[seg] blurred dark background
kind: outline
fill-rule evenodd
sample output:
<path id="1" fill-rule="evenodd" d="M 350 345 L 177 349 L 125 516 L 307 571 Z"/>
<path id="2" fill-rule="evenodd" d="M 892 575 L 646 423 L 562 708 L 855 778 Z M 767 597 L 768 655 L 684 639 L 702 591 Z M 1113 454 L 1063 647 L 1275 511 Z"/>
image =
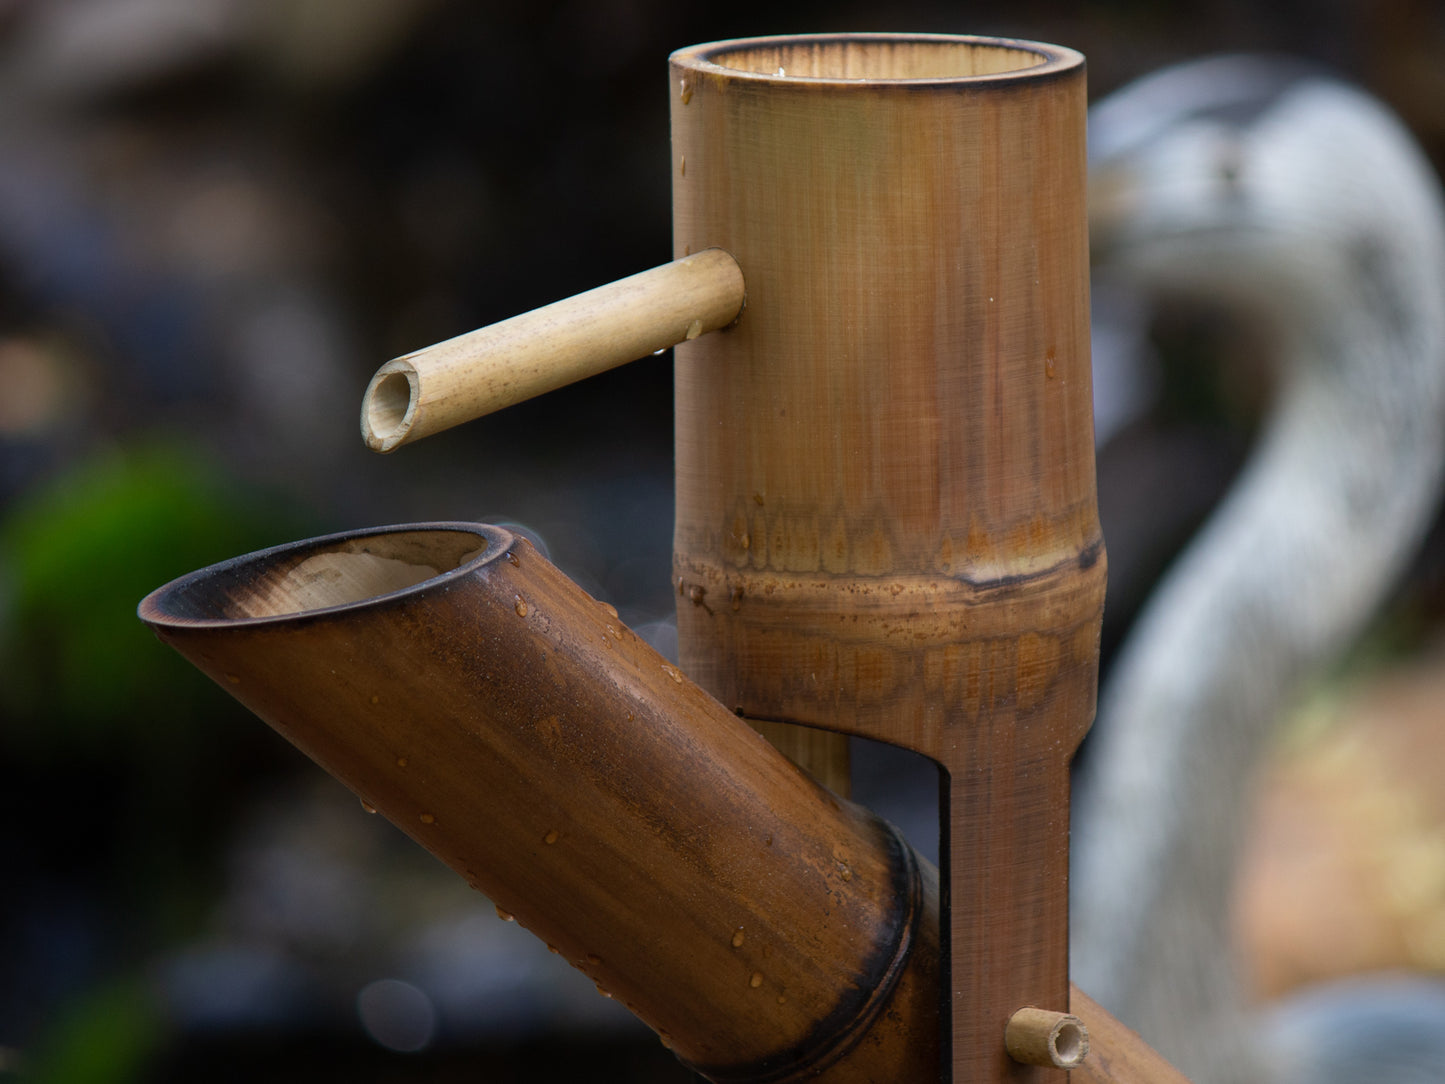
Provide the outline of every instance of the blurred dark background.
<path id="1" fill-rule="evenodd" d="M 454 2 L 426 0 L 0 0 L 0 872 L 0 1075 L 59 1081 L 289 1079 L 424 1080 L 686 1080 L 658 1042 L 467 889 L 155 641 L 133 617 L 140 596 L 176 575 L 265 545 L 357 526 L 441 518 L 520 523 L 543 540 L 553 560 L 635 625 L 663 635 L 671 608 L 671 357 L 652 358 L 381 458 L 362 448 L 355 416 L 369 375 L 386 358 L 664 261 L 670 256 L 667 54 L 676 47 L 726 37 L 833 30 L 909 30 L 1003 35 L 1060 42 L 1087 54 L 1093 96 L 1169 62 L 1217 50 L 1272 50 L 1321 60 L 1389 102 L 1440 165 L 1445 155 L 1445 7 L 1423 0 L 941 3 Z M 1201 474 L 1201 505 L 1223 486 L 1240 453 L 1226 431 Z"/>

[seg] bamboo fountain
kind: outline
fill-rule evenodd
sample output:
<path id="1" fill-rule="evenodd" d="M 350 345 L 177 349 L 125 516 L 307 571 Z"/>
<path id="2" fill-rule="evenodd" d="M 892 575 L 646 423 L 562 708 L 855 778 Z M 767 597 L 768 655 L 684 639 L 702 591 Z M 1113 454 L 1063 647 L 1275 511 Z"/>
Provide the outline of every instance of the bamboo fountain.
<path id="1" fill-rule="evenodd" d="M 493 526 L 437 523 L 351 532 L 254 554 L 183 577 L 143 600 L 140 614 L 174 648 L 641 1016 L 688 1065 L 715 1082 L 866 1081 L 1042 1082 L 1069 1068 L 1090 1082 L 1183 1079 L 1068 982 L 1068 770 L 1093 714 L 1105 564 L 1095 505 L 1088 336 L 1083 57 L 1039 43 L 921 35 L 844 35 L 731 41 L 681 50 L 671 57 L 674 262 L 393 361 L 379 369 L 362 402 L 363 438 L 381 452 L 670 345 L 676 357 L 678 667 L 664 660 L 524 542 Z M 942 766 L 942 878 L 887 824 L 843 799 L 850 733 L 921 751 Z M 761 731 L 812 771 L 806 774 L 760 737 Z"/>

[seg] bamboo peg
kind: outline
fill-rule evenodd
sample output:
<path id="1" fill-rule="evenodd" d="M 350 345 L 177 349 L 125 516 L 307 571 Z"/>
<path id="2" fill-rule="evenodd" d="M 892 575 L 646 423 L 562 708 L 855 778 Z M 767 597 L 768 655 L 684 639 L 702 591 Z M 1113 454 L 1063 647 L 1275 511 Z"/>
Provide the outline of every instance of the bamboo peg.
<path id="1" fill-rule="evenodd" d="M 412 441 L 728 326 L 737 319 L 744 301 L 744 282 L 738 263 L 724 250 L 712 248 L 394 359 L 377 370 L 362 399 L 361 426 L 364 441 L 374 451 L 387 452 Z"/>
<path id="2" fill-rule="evenodd" d="M 1006 1026 L 1005 1040 L 1008 1053 L 1015 1061 L 1025 1064 L 1071 1069 L 1082 1063 L 1089 1050 L 1089 1039 L 1087 1030 L 1079 1018 L 1067 1013 L 1028 1007 L 1015 1012 Z"/>

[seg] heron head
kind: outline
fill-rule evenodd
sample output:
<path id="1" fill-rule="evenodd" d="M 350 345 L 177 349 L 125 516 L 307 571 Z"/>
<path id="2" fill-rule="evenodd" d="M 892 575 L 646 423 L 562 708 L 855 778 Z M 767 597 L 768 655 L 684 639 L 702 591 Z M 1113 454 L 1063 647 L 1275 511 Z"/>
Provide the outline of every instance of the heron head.
<path id="1" fill-rule="evenodd" d="M 1401 293 L 1398 278 L 1425 258 L 1439 229 L 1438 182 L 1399 122 L 1373 98 L 1299 64 L 1277 58 L 1232 56 L 1181 65 L 1129 85 L 1096 105 L 1090 116 L 1090 231 L 1096 273 L 1119 278 L 1151 294 L 1222 303 L 1293 327 L 1358 306 L 1362 291 L 1371 296 Z"/>

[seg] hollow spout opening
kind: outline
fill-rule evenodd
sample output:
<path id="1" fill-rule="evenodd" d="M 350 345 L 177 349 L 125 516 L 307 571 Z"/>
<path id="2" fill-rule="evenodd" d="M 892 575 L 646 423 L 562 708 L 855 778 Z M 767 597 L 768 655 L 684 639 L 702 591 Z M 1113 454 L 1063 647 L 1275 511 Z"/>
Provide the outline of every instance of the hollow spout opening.
<path id="1" fill-rule="evenodd" d="M 773 37 L 719 42 L 682 51 L 674 57 L 694 60 L 735 73 L 790 79 L 881 82 L 894 81 L 947 81 L 1028 73 L 1045 66 L 1070 67 L 1083 59 L 1072 50 L 1041 43 L 967 36 L 907 34 L 844 34 Z"/>
<path id="2" fill-rule="evenodd" d="M 363 440 L 372 450 L 382 452 L 391 451 L 401 443 L 411 428 L 416 414 L 416 403 L 419 393 L 418 376 L 413 368 L 398 359 L 382 367 L 375 375 L 363 396 L 362 419 Z"/>
<path id="3" fill-rule="evenodd" d="M 333 535 L 256 552 L 191 573 L 158 589 L 140 603 L 139 617 L 155 627 L 230 624 L 238 621 L 283 618 L 370 602 L 466 571 L 475 563 L 499 556 L 512 545 L 512 536 L 501 529 L 482 525 L 430 524 L 399 528 L 384 528 Z"/>

